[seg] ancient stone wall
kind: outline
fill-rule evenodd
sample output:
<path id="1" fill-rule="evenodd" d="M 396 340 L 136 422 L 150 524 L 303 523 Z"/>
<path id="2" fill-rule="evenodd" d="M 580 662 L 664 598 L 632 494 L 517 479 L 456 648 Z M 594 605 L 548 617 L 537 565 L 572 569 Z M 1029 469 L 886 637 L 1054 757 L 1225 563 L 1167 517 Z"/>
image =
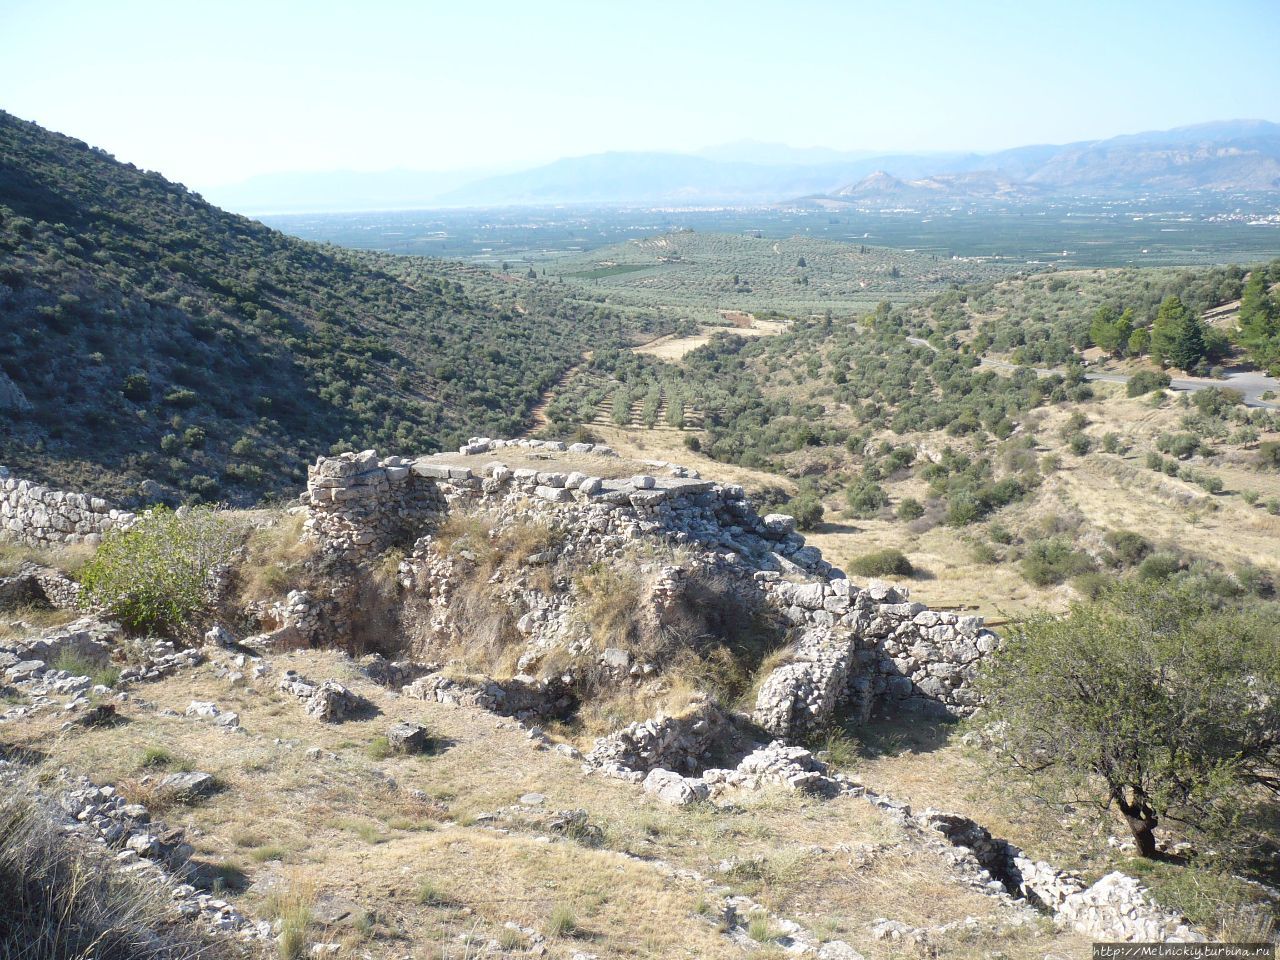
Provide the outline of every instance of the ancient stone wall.
<path id="1" fill-rule="evenodd" d="M 97 543 L 108 530 L 133 524 L 136 515 L 128 512 L 114 509 L 104 500 L 82 494 L 50 489 L 42 485 L 12 477 L 6 468 L 0 466 L 0 536 L 32 546 L 41 547 L 63 544 Z"/>
<path id="2" fill-rule="evenodd" d="M 763 683 L 754 719 L 776 736 L 794 738 L 822 725 L 843 707 L 865 717 L 876 703 L 895 709 L 967 715 L 977 704 L 970 686 L 980 658 L 999 642 L 978 618 L 931 610 L 909 600 L 906 591 L 877 581 L 857 586 L 807 544 L 788 515 L 759 515 L 738 485 L 712 483 L 677 467 L 670 476 L 639 475 L 617 480 L 556 469 L 510 469 L 498 460 L 475 461 L 511 445 L 565 448 L 561 443 L 473 440 L 456 458 L 378 459 L 374 451 L 321 459 L 312 467 L 306 497 L 308 535 L 318 538 L 326 550 L 352 560 L 371 558 L 394 542 L 405 543 L 427 533 L 451 507 L 486 511 L 498 518 L 540 519 L 564 533 L 556 554 L 589 562 L 607 560 L 641 537 L 654 537 L 689 549 L 696 561 L 737 583 L 747 600 L 775 608 L 795 633 L 794 656 Z M 402 570 L 405 584 L 418 581 L 446 607 L 453 566 L 431 551 L 429 537 L 422 539 Z M 532 604 L 520 627 L 533 639 L 560 638 L 563 611 L 554 604 Z"/>
<path id="3" fill-rule="evenodd" d="M 410 545 L 426 526 L 444 512 L 445 504 L 432 477 L 413 470 L 402 458 L 393 456 L 380 460 L 373 450 L 330 458 L 321 457 L 308 470 L 307 490 L 301 498 L 308 511 L 306 535 L 320 542 L 325 552 L 354 563 L 377 555 L 389 547 L 405 541 Z"/>

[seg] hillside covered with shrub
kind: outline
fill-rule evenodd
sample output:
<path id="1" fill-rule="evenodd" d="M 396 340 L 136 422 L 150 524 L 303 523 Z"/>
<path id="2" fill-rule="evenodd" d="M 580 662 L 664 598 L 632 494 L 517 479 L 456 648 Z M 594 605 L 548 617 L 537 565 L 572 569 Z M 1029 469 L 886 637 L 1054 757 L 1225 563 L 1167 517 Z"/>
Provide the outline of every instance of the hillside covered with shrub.
<path id="1" fill-rule="evenodd" d="M 653 313 L 621 313 L 561 284 L 503 275 L 423 259 L 354 252 L 303 242 L 212 206 L 183 187 L 84 144 L 0 111 L 0 461 L 19 474 L 128 501 L 145 479 L 157 482 L 170 500 L 254 501 L 267 493 L 296 487 L 306 460 L 331 449 L 373 447 L 409 451 L 439 450 L 473 433 L 511 434 L 521 429 L 541 394 L 590 347 L 661 323 Z"/>

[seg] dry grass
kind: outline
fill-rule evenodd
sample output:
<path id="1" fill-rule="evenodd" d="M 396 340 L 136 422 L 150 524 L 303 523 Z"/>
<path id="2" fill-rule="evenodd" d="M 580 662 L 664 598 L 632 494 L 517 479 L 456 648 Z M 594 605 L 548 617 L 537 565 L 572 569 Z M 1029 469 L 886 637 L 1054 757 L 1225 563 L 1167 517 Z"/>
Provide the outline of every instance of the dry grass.
<path id="1" fill-rule="evenodd" d="M 4 613 L 5 620 L 0 620 L 0 640 L 20 639 L 29 633 L 28 627 L 42 630 L 64 625 L 84 616 L 81 611 L 74 609 L 56 609 L 43 604 L 25 604 Z M 12 624 L 22 624 L 26 626 L 16 626 Z"/>
<path id="2" fill-rule="evenodd" d="M 654 625 L 645 623 L 644 608 L 646 599 L 651 594 L 652 584 L 632 565 L 596 563 L 575 576 L 574 589 L 577 600 L 576 612 L 599 650 L 609 647 L 621 648 L 641 658 L 648 658 L 657 652 Z"/>
<path id="3" fill-rule="evenodd" d="M 108 783 L 137 777 L 147 744 L 163 744 L 169 758 L 215 774 L 227 788 L 199 804 L 171 806 L 164 819 L 191 832 L 197 860 L 247 877 L 246 892 L 226 891 L 239 908 L 271 917 L 269 894 L 310 876 L 315 884 L 313 915 L 320 918 L 329 902 L 344 902 L 379 919 L 362 937 L 360 950 L 379 960 L 443 949 L 464 934 L 495 939 L 506 921 L 541 930 L 558 904 L 571 905 L 582 933 L 555 942 L 549 956 L 568 958 L 575 948 L 603 957 L 634 956 L 636 943 L 660 957 L 737 957 L 740 952 L 699 915 L 708 911 L 703 885 L 669 877 L 650 863 L 658 859 L 723 880 L 756 896 L 774 916 L 835 923 L 858 949 L 874 960 L 888 956 L 889 947 L 866 936 L 867 924 L 883 915 L 919 924 L 990 915 L 994 902 L 955 884 L 945 863 L 910 846 L 894 823 L 860 799 L 821 801 L 784 793 L 742 796 L 732 808 L 672 808 L 647 800 L 633 784 L 582 775 L 578 765 L 551 751 L 537 750 L 520 730 L 484 712 L 392 697 L 332 653 L 297 653 L 274 658 L 272 677 L 250 688 L 231 686 L 208 665 L 146 687 L 146 700 L 180 714 L 192 699 L 209 699 L 240 714 L 244 734 L 231 735 L 206 722 L 126 705 L 129 722 L 117 728 L 62 730 L 59 715 L 0 727 L 0 741 L 47 752 L 51 769 L 64 766 Z M 333 676 L 373 702 L 382 715 L 327 726 L 304 717 L 297 703 L 275 692 L 271 680 L 288 666 L 314 678 Z M 506 811 L 530 790 L 546 795 L 546 810 L 583 809 L 606 830 L 602 847 L 536 840 L 548 831 L 536 817 L 525 824 Z M 425 723 L 445 747 L 430 756 L 372 758 L 365 746 L 399 719 Z M 1057 934 L 1000 944 L 1008 957 L 1042 957 L 1048 948 L 1071 955 L 1075 939 Z M 747 863 L 728 878 L 717 873 L 717 863 L 733 859 Z M 418 903 L 424 870 L 436 891 Z M 313 926 L 316 937 L 356 936 Z M 313 746 L 323 751 L 319 761 L 304 755 Z"/>
<path id="4" fill-rule="evenodd" d="M 241 579 L 240 590 L 242 601 L 273 600 L 281 598 L 291 590 L 306 588 L 307 578 L 304 563 L 316 555 L 316 544 L 302 542 L 304 515 L 282 513 L 268 525 L 258 526 L 247 535 L 245 546 L 245 559 L 240 568 Z"/>
<path id="5" fill-rule="evenodd" d="M 26 562 L 57 569 L 70 576 L 74 576 L 88 561 L 93 555 L 95 548 L 86 544 L 69 544 L 47 547 L 35 547 L 0 539 L 0 577 L 14 575 Z"/>

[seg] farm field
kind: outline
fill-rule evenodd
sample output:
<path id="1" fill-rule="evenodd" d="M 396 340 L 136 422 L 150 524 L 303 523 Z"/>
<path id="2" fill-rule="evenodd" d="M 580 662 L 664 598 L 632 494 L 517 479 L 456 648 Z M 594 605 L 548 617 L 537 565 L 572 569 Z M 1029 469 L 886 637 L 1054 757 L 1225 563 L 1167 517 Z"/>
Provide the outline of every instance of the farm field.
<path id="1" fill-rule="evenodd" d="M 1183 265 L 1249 261 L 1273 256 L 1280 247 L 1280 227 L 1266 198 L 1243 195 L 1187 197 L 1125 200 L 1082 199 L 1041 203 L 954 203 L 931 207 L 896 207 L 888 202 L 869 208 L 840 203 L 830 210 L 803 203 L 741 209 L 612 207 L 472 209 L 264 216 L 263 222 L 298 237 L 350 247 L 462 260 L 485 266 L 549 269 L 561 258 L 572 258 L 634 239 L 642 239 L 681 229 L 730 234 L 757 233 L 768 240 L 802 236 L 818 240 L 889 247 L 949 259 L 953 256 L 998 258 L 1020 269 Z"/>

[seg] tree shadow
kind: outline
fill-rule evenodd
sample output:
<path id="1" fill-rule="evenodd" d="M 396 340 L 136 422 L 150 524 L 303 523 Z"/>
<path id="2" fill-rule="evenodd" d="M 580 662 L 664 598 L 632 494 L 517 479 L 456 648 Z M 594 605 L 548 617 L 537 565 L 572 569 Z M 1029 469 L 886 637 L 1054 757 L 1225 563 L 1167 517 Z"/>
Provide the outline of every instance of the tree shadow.
<path id="1" fill-rule="evenodd" d="M 859 756 L 868 759 L 935 752 L 948 746 L 960 723 L 954 717 L 907 713 L 893 718 L 873 717 L 869 722 L 859 723 L 856 718 L 845 716 L 837 729 L 856 743 Z"/>

